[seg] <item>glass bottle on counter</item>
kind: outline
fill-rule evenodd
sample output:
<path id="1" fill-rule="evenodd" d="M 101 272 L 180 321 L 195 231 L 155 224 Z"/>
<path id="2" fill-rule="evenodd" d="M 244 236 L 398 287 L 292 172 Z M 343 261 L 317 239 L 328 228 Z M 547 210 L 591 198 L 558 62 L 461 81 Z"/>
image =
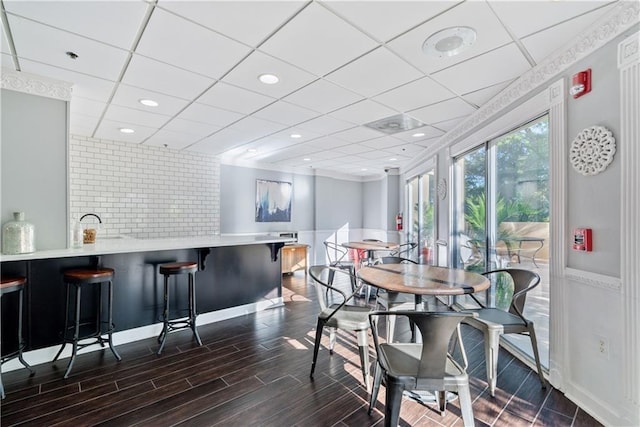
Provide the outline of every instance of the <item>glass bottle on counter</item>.
<path id="1" fill-rule="evenodd" d="M 83 247 L 83 228 L 81 223 L 79 220 L 75 219 L 73 222 L 71 229 L 71 248 L 77 249 Z"/>
<path id="2" fill-rule="evenodd" d="M 35 229 L 34 225 L 26 221 L 24 212 L 13 212 L 14 219 L 13 221 L 9 221 L 3 225 L 2 234 L 2 253 L 8 255 L 23 254 L 35 252 Z"/>

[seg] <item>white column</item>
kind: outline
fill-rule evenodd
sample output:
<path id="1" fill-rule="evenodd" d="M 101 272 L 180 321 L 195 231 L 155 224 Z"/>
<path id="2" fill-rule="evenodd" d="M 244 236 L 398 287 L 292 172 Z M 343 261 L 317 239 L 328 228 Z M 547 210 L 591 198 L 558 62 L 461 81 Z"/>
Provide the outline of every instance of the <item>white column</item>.
<path id="1" fill-rule="evenodd" d="M 565 334 L 567 330 L 567 310 L 563 309 L 567 305 L 566 286 L 556 286 L 562 282 L 567 258 L 566 250 L 567 236 L 567 164 L 566 93 L 565 82 L 563 78 L 548 88 L 549 104 L 550 186 L 550 261 L 549 266 L 550 298 L 550 333 L 549 380 L 554 387 L 563 390 L 564 386 L 562 373 L 566 371 L 567 352 Z"/>
<path id="2" fill-rule="evenodd" d="M 621 176 L 621 281 L 623 296 L 623 359 L 625 376 L 623 396 L 632 414 L 635 414 L 635 422 L 640 422 L 640 305 L 639 299 L 640 289 L 640 264 L 638 260 L 640 253 L 640 173 L 638 169 L 640 162 L 640 124 L 638 119 L 640 115 L 640 57 L 639 53 L 640 31 L 621 42 L 618 47 L 618 67 L 620 71 L 620 129 L 619 156 L 622 163 Z"/>

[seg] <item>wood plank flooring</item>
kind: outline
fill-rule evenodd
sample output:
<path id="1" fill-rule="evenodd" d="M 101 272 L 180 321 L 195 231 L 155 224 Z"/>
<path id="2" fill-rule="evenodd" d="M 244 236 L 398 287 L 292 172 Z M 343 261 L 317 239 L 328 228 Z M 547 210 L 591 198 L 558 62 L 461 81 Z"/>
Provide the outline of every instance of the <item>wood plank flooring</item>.
<path id="1" fill-rule="evenodd" d="M 283 278 L 285 307 L 198 327 L 204 346 L 196 346 L 189 329 L 171 333 L 161 357 L 155 354 L 158 344 L 155 338 L 117 346 L 123 361 L 117 362 L 108 349 L 79 355 L 68 380 L 62 379 L 68 359 L 36 366 L 37 375 L 30 377 L 25 369 L 4 373 L 3 378 L 7 396 L 0 405 L 0 424 L 4 427 L 17 425 L 34 426 L 290 426 L 382 426 L 385 390 L 382 386 L 376 410 L 371 416 L 367 412 L 367 393 L 362 385 L 355 336 L 341 332 L 333 356 L 323 347 L 320 352 L 314 380 L 309 378 L 318 305 L 313 286 L 307 284 L 303 272 Z M 482 335 L 470 328 L 464 327 L 464 340 L 469 359 L 473 405 L 476 426 L 598 426 L 602 425 L 552 388 L 542 390 L 536 374 L 501 349 L 498 388 L 495 398 L 491 398 L 486 389 Z M 400 426 L 462 426 L 457 400 L 450 403 L 443 418 L 433 407 L 422 405 L 405 398 L 402 405 Z"/>

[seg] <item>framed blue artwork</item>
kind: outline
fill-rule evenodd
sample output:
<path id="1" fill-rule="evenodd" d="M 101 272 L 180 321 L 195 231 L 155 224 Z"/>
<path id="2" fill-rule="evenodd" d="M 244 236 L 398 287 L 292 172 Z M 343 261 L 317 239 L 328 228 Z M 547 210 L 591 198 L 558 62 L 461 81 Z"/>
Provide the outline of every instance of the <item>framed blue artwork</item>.
<path id="1" fill-rule="evenodd" d="M 291 222 L 291 216 L 292 183 L 288 182 L 263 180 L 257 179 L 256 185 L 255 222 Z"/>

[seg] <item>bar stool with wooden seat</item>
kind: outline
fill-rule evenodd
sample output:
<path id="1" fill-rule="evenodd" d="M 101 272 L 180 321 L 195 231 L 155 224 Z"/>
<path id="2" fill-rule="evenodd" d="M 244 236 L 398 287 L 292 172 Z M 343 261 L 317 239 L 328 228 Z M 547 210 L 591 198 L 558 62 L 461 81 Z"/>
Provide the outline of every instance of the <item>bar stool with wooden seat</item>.
<path id="1" fill-rule="evenodd" d="M 202 345 L 196 326 L 196 317 L 195 274 L 198 269 L 198 264 L 195 262 L 173 262 L 160 265 L 158 270 L 164 277 L 164 297 L 163 320 L 163 328 L 158 338 L 160 346 L 156 354 L 160 355 L 164 347 L 168 333 L 178 329 L 191 328 L 199 346 Z M 169 292 L 169 277 L 174 276 L 181 275 L 188 274 L 188 282 L 189 312 L 188 317 L 184 318 L 171 319 L 169 312 L 170 301 Z"/>
<path id="2" fill-rule="evenodd" d="M 68 269 L 63 272 L 63 278 L 66 285 L 66 295 L 65 328 L 63 332 L 63 341 L 62 346 L 54 360 L 58 359 L 68 342 L 73 346 L 70 360 L 63 378 L 67 378 L 73 366 L 78 350 L 91 345 L 99 344 L 103 347 L 106 342 L 117 360 L 122 359 L 114 347 L 112 337 L 114 326 L 112 319 L 112 310 L 113 292 L 112 285 L 114 270 L 110 268 L 100 267 L 89 267 L 85 268 L 76 268 Z M 96 313 L 94 322 L 88 321 L 84 323 L 81 319 L 81 289 L 89 285 L 99 285 L 96 291 Z M 107 312 L 107 320 L 103 319 L 102 283 L 108 283 Z M 73 302 L 73 319 L 70 319 L 71 291 L 72 286 L 75 290 L 75 298 Z M 88 339 L 94 340 L 86 343 L 79 343 Z"/>
<path id="3" fill-rule="evenodd" d="M 22 333 L 23 293 L 24 288 L 27 281 L 25 277 L 2 277 L 0 287 L 0 297 L 13 292 L 18 292 L 18 310 L 17 333 L 17 350 L 6 355 L 1 356 L 0 365 L 8 361 L 17 357 L 21 364 L 25 366 L 30 372 L 32 376 L 35 372 L 27 362 L 23 359 L 23 351 L 25 347 L 25 344 Z M 0 375 L 0 394 L 2 399 L 4 399 L 5 395 L 3 384 Z"/>

